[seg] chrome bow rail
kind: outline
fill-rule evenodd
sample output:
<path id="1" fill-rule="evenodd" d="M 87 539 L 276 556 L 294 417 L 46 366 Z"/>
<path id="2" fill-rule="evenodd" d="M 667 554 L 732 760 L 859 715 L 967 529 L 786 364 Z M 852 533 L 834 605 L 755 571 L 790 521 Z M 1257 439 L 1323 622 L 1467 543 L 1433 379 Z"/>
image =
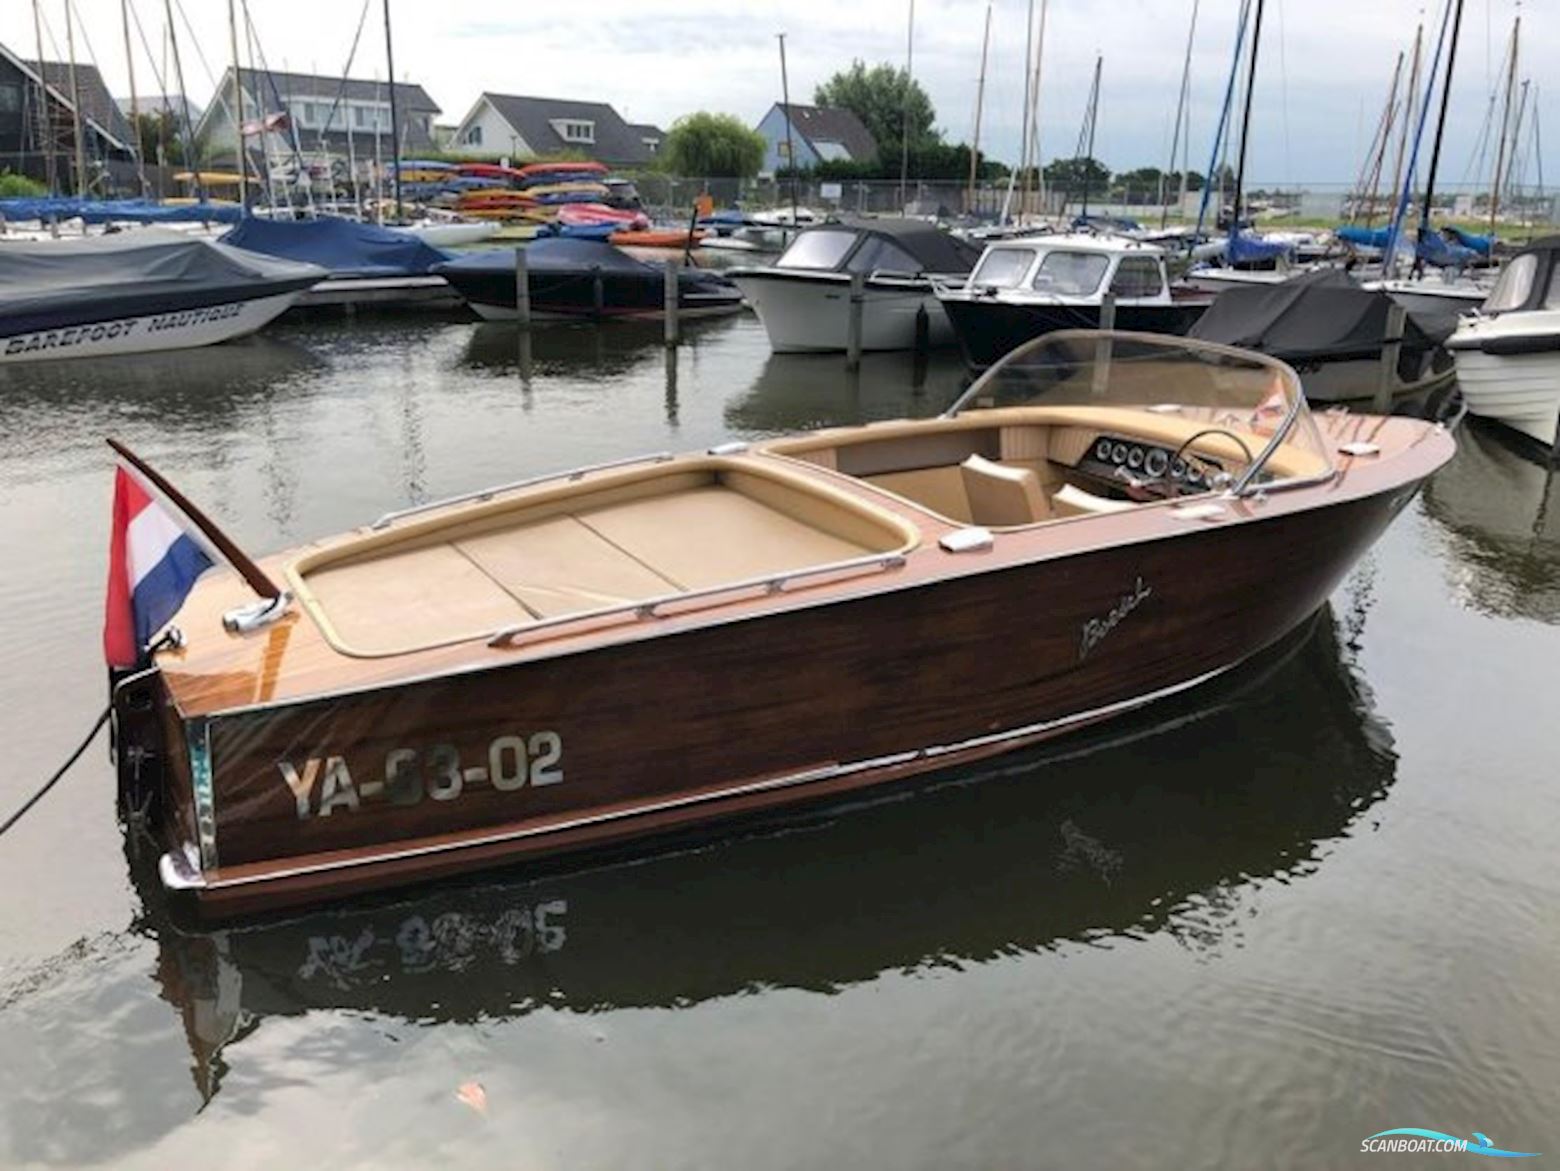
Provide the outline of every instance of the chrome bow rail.
<path id="1" fill-rule="evenodd" d="M 613 606 L 578 612 L 502 628 L 488 637 L 487 646 L 502 649 L 511 647 L 523 636 L 596 619 L 631 614 L 640 621 L 663 616 L 660 608 L 680 603 L 704 600 L 726 594 L 758 589 L 769 595 L 782 594 L 793 582 L 862 570 L 884 571 L 904 567 L 907 557 L 901 552 L 884 554 L 875 554 L 773 575 L 749 578 L 691 591 L 671 593 Z"/>
<path id="2" fill-rule="evenodd" d="M 501 494 L 554 481 L 576 482 L 593 473 L 645 463 L 653 464 L 671 461 L 675 458 L 671 452 L 659 452 L 653 454 L 624 458 L 529 478 L 446 498 L 383 514 L 368 527 L 373 530 L 380 530 L 401 519 L 453 505 L 474 501 L 485 501 Z"/>

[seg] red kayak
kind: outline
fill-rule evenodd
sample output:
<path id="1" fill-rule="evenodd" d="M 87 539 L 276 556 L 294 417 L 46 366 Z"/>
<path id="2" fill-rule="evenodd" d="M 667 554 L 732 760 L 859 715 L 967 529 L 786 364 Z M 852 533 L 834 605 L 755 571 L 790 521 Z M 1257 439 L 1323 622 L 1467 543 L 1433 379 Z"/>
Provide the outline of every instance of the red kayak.
<path id="1" fill-rule="evenodd" d="M 643 212 L 609 207 L 599 203 L 584 202 L 560 205 L 557 217 L 559 223 L 568 226 L 592 226 L 606 224 L 621 224 L 625 229 L 636 228 L 649 228 L 649 218 Z"/>
<path id="2" fill-rule="evenodd" d="M 516 179 L 524 177 L 524 172 L 518 169 L 495 164 L 477 163 L 461 163 L 456 166 L 457 173 L 465 176 L 500 179 Z"/>
<path id="3" fill-rule="evenodd" d="M 579 174 L 587 173 L 598 174 L 607 174 L 608 168 L 599 162 L 587 161 L 569 162 L 535 163 L 526 165 L 518 169 L 518 176 L 525 177 L 560 173 Z"/>

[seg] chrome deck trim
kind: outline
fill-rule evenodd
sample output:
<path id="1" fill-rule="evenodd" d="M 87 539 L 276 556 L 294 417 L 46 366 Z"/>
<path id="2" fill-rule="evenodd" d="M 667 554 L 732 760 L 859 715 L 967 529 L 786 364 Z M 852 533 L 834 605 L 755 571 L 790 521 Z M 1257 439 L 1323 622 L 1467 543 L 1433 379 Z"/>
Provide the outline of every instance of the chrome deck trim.
<path id="1" fill-rule="evenodd" d="M 200 863 L 202 871 L 216 868 L 218 864 L 213 777 L 210 742 L 210 719 L 196 717 L 188 721 L 189 753 Z"/>
<path id="2" fill-rule="evenodd" d="M 295 878 L 539 837 L 715 801 L 761 793 L 984 748 L 1090 722 L 1149 704 L 1210 681 L 1245 662 L 1247 655 L 1231 663 L 1182 682 L 1135 697 L 1052 720 L 1032 723 L 1001 732 L 844 763 L 804 770 L 707 793 L 679 796 L 623 809 L 591 814 L 544 826 L 507 830 L 460 841 L 410 847 L 365 857 L 293 867 L 264 874 L 225 879 L 201 878 L 203 890 L 216 891 Z"/>

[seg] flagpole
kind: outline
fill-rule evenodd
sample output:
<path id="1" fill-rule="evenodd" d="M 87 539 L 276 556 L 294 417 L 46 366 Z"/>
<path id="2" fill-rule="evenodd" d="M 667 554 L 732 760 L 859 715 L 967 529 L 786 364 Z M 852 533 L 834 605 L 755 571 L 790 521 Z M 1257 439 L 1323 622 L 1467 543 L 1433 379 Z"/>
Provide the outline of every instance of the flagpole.
<path id="1" fill-rule="evenodd" d="M 169 482 L 122 443 L 110 437 L 106 440 L 109 446 L 197 527 L 201 533 L 243 579 L 255 593 L 266 599 L 276 600 L 284 593 L 259 566 L 233 543 L 231 539 Z"/>

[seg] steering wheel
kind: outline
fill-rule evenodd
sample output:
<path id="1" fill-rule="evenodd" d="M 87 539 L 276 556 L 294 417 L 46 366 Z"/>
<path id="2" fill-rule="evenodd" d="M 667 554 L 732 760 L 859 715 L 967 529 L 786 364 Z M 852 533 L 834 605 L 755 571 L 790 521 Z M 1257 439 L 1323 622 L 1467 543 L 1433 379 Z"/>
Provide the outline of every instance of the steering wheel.
<path id="1" fill-rule="evenodd" d="M 1187 463 L 1188 450 L 1198 439 L 1211 435 L 1221 435 L 1234 441 L 1243 453 L 1248 467 L 1255 461 L 1249 446 L 1239 435 L 1224 428 L 1214 427 L 1200 430 L 1192 434 L 1177 447 L 1165 469 L 1154 481 L 1168 486 L 1167 496 L 1180 496 L 1183 488 L 1191 488 L 1184 479 L 1178 481 L 1172 478 L 1171 471 L 1179 463 Z M 1214 471 L 1214 465 L 1202 462 L 1196 455 L 1191 455 L 1189 460 L 1199 468 L 1206 483 L 1213 487 L 1218 476 L 1228 474 L 1219 469 Z"/>

